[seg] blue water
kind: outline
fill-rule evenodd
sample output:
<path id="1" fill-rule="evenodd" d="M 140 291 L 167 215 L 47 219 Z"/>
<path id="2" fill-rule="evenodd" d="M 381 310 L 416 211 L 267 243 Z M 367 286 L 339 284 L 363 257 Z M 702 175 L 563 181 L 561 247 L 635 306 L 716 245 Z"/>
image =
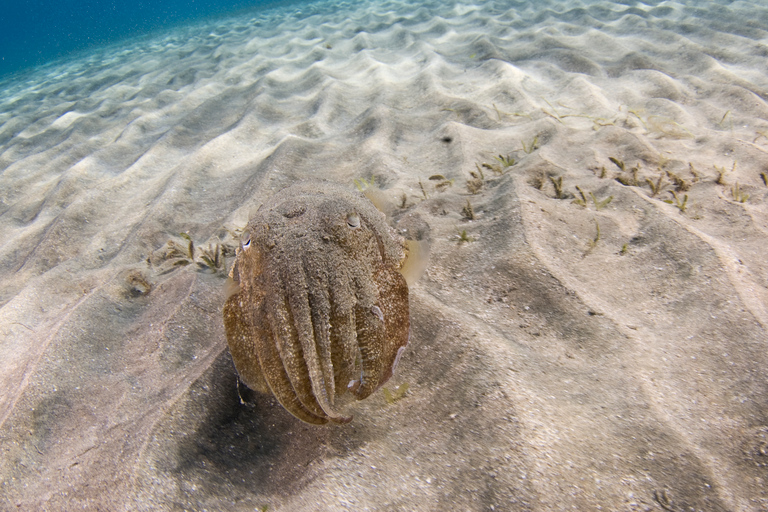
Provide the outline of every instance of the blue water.
<path id="1" fill-rule="evenodd" d="M 292 3 L 287 1 L 263 0 L 99 0 L 24 0 L 17 2 L 10 0 L 0 9 L 0 76 L 18 72 L 84 51 L 125 39 L 144 35 L 194 21 L 230 14 L 236 11 Z"/>

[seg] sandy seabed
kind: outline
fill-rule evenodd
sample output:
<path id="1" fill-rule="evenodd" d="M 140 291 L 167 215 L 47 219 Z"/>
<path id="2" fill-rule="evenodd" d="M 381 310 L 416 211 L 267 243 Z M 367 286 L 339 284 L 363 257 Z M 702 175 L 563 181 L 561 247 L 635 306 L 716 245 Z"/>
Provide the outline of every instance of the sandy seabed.
<path id="1" fill-rule="evenodd" d="M 766 2 L 483 1 L 318 3 L 202 24 L 118 46 L 3 81 L 0 99 L 0 506 L 1 510 L 575 510 L 670 511 L 765 510 L 768 505 L 768 11 Z M 265 395 L 240 397 L 220 318 L 226 273 L 199 265 L 205 250 L 232 246 L 251 213 L 276 190 L 309 178 L 377 188 L 389 202 L 389 217 L 431 243 L 430 265 L 411 291 L 412 339 L 389 389 L 408 383 L 407 395 L 389 404 L 380 392 L 352 407 L 352 424 L 319 428 L 301 424 Z M 168 241 L 188 249 L 185 233 L 196 243 L 195 262 L 182 267 L 165 258 Z"/>

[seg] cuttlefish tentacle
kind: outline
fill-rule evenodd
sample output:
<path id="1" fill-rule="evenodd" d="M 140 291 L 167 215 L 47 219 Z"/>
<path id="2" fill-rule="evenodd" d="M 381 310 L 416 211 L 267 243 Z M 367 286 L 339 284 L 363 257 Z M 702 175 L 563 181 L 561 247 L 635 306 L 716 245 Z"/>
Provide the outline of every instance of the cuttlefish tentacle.
<path id="1" fill-rule="evenodd" d="M 298 331 L 290 301 L 290 289 L 286 283 L 274 285 L 272 289 L 280 291 L 269 298 L 267 302 L 269 306 L 265 309 L 264 316 L 267 320 L 269 325 L 269 340 L 265 340 L 264 345 L 268 345 L 267 352 L 263 355 L 259 354 L 264 373 L 275 394 L 281 402 L 297 400 L 306 409 L 314 415 L 323 418 L 327 417 L 322 408 L 315 398 L 310 381 L 310 375 L 305 362 L 305 357 L 302 345 L 298 341 Z M 280 390 L 279 395 L 269 378 L 273 376 Z M 270 368 L 274 375 L 264 367 L 265 363 L 269 364 Z"/>
<path id="2" fill-rule="evenodd" d="M 381 372 L 378 376 L 379 386 L 391 378 L 398 360 L 409 340 L 410 325 L 409 320 L 408 295 L 408 286 L 403 274 L 391 267 L 382 265 L 374 275 L 374 280 L 379 291 L 379 300 L 377 304 L 381 311 L 384 319 L 384 330 Z"/>
<path id="3" fill-rule="evenodd" d="M 262 372 L 273 394 L 285 409 L 298 418 L 308 423 L 317 424 L 327 423 L 327 417 L 319 407 L 315 408 L 308 407 L 302 402 L 285 365 L 286 360 L 295 360 L 298 356 L 294 354 L 290 356 L 284 350 L 281 352 L 278 347 L 284 344 L 280 331 L 288 326 L 288 322 L 283 322 L 287 309 L 284 303 L 281 307 L 281 314 L 276 315 L 265 312 L 261 317 L 268 320 L 262 329 L 256 329 L 257 340 L 255 344 Z M 264 302 L 270 306 L 275 307 L 275 303 Z M 280 302 L 285 302 L 285 297 L 280 297 Z"/>
<path id="4" fill-rule="evenodd" d="M 231 351 L 233 360 L 242 361 L 248 363 L 241 365 L 243 369 L 240 373 L 241 380 L 249 387 L 261 392 L 268 392 L 270 389 L 263 375 L 256 348 L 258 338 L 253 327 L 247 322 L 243 307 L 241 293 L 236 293 L 227 299 L 223 311 L 227 338 L 233 341 Z M 258 303 L 256 307 L 262 307 Z"/>
<path id="5" fill-rule="evenodd" d="M 379 376 L 382 372 L 381 361 L 385 343 L 385 319 L 379 304 L 379 293 L 373 280 L 366 276 L 357 280 L 356 284 L 357 292 L 357 302 L 354 309 L 355 314 L 356 332 L 357 343 L 360 353 L 361 374 L 360 383 L 353 391 L 358 399 L 365 398 L 378 388 L 380 383 Z"/>
<path id="6" fill-rule="evenodd" d="M 332 402 L 329 391 L 333 393 L 333 372 L 331 366 L 330 347 L 322 348 L 318 350 L 318 343 L 328 342 L 328 338 L 322 339 L 323 334 L 327 335 L 327 329 L 322 329 L 316 333 L 312 320 L 312 312 L 310 306 L 310 295 L 309 284 L 303 267 L 292 269 L 291 275 L 287 283 L 288 291 L 288 302 L 294 321 L 296 339 L 292 340 L 300 346 L 312 391 L 315 400 L 325 414 L 333 421 L 343 423 L 351 421 L 351 417 L 342 415 L 335 411 Z M 328 377 L 331 381 L 330 386 L 326 384 Z"/>
<path id="7" fill-rule="evenodd" d="M 332 335 L 333 312 L 331 292 L 331 282 L 327 271 L 324 267 L 311 264 L 311 262 L 305 261 L 305 268 L 307 272 L 308 298 L 316 349 L 318 355 L 326 393 L 331 406 L 335 406 L 336 390 L 338 386 L 333 356 L 334 345 Z"/>
<path id="8" fill-rule="evenodd" d="M 332 318 L 330 335 L 332 364 L 335 372 L 335 391 L 337 395 L 341 395 L 349 389 L 350 383 L 358 381 L 360 377 L 359 352 L 355 322 L 354 310 L 355 298 L 351 286 L 352 281 L 346 268 L 341 268 L 329 276 L 330 292 L 330 298 L 332 309 Z"/>

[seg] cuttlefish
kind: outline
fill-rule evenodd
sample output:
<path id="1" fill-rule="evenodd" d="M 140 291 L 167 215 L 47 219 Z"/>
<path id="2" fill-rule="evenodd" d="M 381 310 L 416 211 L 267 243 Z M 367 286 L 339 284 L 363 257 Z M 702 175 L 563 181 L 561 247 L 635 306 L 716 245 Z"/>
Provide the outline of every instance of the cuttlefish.
<path id="1" fill-rule="evenodd" d="M 369 396 L 392 376 L 409 338 L 409 289 L 401 272 L 408 252 L 406 241 L 388 225 L 385 217 L 365 196 L 328 183 L 296 184 L 279 192 L 261 206 L 250 220 L 231 271 L 232 293 L 222 310 L 228 343 L 236 368 L 243 383 L 254 390 L 272 393 L 284 408 L 299 419 L 311 424 L 345 423 L 353 419 L 341 411 L 345 394 L 360 400 Z"/>

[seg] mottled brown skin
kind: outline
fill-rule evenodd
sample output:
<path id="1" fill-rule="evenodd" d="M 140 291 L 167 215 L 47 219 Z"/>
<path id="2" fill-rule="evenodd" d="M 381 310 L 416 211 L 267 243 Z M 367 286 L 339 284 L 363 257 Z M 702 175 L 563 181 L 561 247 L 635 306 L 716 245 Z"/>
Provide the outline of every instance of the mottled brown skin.
<path id="1" fill-rule="evenodd" d="M 409 336 L 408 286 L 399 271 L 406 256 L 405 243 L 386 222 L 384 216 L 362 195 L 328 183 L 297 184 L 281 191 L 264 204 L 250 221 L 230 275 L 237 283 L 236 292 L 226 302 L 223 313 L 228 342 L 235 365 L 243 382 L 250 388 L 272 393 L 291 414 L 308 423 L 347 422 L 352 419 L 337 410 L 341 396 L 350 392 L 356 399 L 364 399 L 389 379 Z"/>

